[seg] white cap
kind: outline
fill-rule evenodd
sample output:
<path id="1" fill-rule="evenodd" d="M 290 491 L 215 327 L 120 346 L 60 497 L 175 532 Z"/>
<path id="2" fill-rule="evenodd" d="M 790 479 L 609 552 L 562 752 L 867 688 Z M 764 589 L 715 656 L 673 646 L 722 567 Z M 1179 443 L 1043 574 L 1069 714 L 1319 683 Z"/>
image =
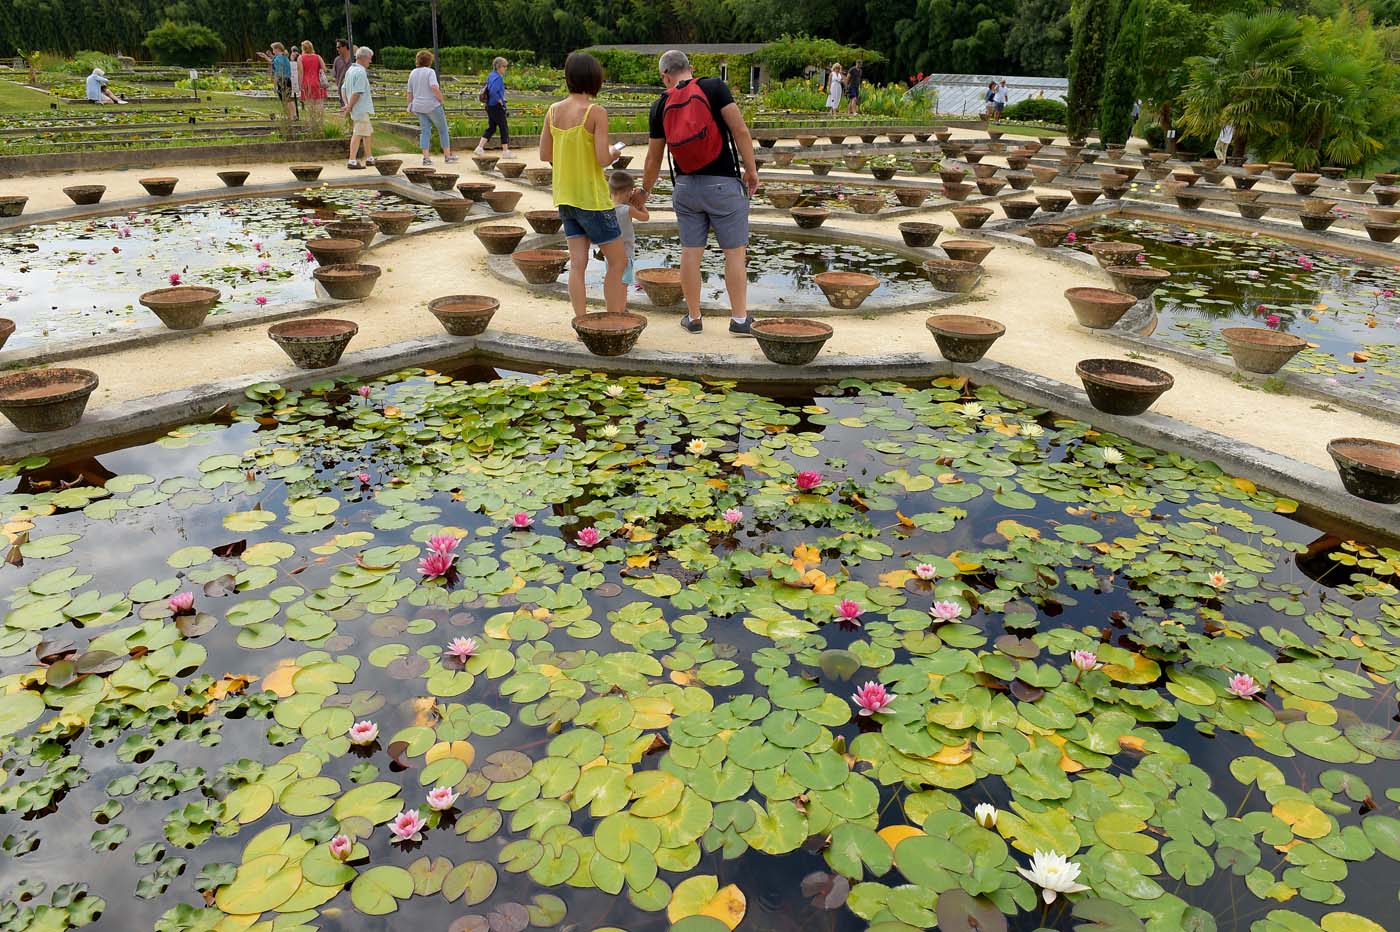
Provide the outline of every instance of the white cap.
<path id="1" fill-rule="evenodd" d="M 101 77 L 105 77 L 105 71 L 100 67 L 94 67 L 92 74 Z"/>

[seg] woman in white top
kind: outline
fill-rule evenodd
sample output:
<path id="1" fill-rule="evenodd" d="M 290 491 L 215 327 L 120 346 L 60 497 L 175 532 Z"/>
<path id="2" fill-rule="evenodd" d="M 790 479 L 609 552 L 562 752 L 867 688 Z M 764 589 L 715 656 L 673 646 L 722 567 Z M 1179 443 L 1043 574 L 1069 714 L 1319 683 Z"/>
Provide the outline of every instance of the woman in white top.
<path id="1" fill-rule="evenodd" d="M 450 136 L 445 115 L 445 107 L 437 74 L 433 67 L 433 52 L 421 49 L 414 58 L 416 66 L 409 76 L 407 86 L 408 110 L 417 116 L 420 127 L 420 147 L 422 151 L 422 165 L 431 165 L 430 152 L 433 126 L 437 129 L 440 147 L 447 163 L 457 162 L 458 158 L 452 152 Z"/>
<path id="2" fill-rule="evenodd" d="M 830 113 L 834 116 L 843 99 L 843 69 L 839 63 L 834 63 L 831 67 L 829 82 L 829 90 L 826 105 Z"/>
<path id="3" fill-rule="evenodd" d="M 300 113 L 301 85 L 300 49 L 294 45 L 290 51 L 289 55 L 291 74 L 291 97 L 292 107 L 295 118 L 299 119 Z"/>

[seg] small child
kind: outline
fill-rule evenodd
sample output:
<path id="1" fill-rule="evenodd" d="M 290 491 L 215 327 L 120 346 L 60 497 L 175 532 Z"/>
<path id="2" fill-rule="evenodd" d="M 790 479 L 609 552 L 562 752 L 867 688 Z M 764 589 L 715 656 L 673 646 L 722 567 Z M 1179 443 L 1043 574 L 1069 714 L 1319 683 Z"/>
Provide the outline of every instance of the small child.
<path id="1" fill-rule="evenodd" d="M 635 282 L 634 265 L 636 243 L 635 232 L 633 225 L 634 220 L 646 221 L 650 219 L 649 211 L 645 205 L 645 195 L 637 189 L 634 176 L 623 170 L 614 170 L 609 177 L 609 188 L 625 247 L 628 261 L 623 276 L 623 283 L 630 285 Z"/>

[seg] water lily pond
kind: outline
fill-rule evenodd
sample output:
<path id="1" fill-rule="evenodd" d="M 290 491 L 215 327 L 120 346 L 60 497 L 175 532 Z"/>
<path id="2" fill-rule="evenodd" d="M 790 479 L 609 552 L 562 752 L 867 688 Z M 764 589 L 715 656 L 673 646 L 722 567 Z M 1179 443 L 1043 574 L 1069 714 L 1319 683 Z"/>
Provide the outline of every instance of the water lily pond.
<path id="1" fill-rule="evenodd" d="M 361 216 L 375 209 L 413 209 L 424 221 L 437 219 L 430 208 L 385 192 L 326 187 L 299 198 L 249 197 L 136 211 L 88 220 L 62 221 L 0 233 L 0 315 L 15 320 L 17 328 L 7 347 L 24 347 L 89 337 L 133 327 L 161 326 L 159 320 L 136 300 L 143 292 L 170 285 L 172 274 L 182 283 L 210 285 L 223 293 L 214 315 L 315 298 L 316 288 L 304 239 L 325 234 L 321 227 L 338 207 L 348 216 Z"/>
<path id="2" fill-rule="evenodd" d="M 1162 320 L 1155 335 L 1166 340 L 1225 353 L 1218 331 L 1227 326 L 1267 326 L 1295 334 L 1314 344 L 1290 361 L 1284 371 L 1315 375 L 1393 403 L 1400 400 L 1400 269 L 1352 256 L 1299 246 L 1266 236 L 1248 236 L 1138 219 L 1110 218 L 1079 228 L 1071 248 L 1082 249 L 1090 242 L 1110 240 L 1138 243 L 1146 263 L 1172 272 L 1173 277 L 1155 293 Z"/>
<path id="3" fill-rule="evenodd" d="M 824 271 L 857 271 L 876 276 L 882 281 L 871 297 L 910 301 L 932 298 L 937 294 L 917 263 L 889 250 L 846 242 L 804 241 L 754 232 L 748 247 L 748 300 L 753 305 L 827 306 L 826 298 L 812 278 Z M 680 267 L 681 248 L 675 234 L 637 233 L 635 269 Z M 724 258 L 720 250 L 707 250 L 702 260 L 702 301 L 725 301 Z M 605 269 L 602 262 L 590 262 L 586 275 L 590 288 L 601 287 Z"/>
<path id="4" fill-rule="evenodd" d="M 1296 520 L 1296 505 L 1204 464 L 1142 447 L 950 378 L 923 388 L 853 382 L 785 402 L 714 385 L 576 375 L 468 381 L 418 371 L 361 387 L 328 382 L 299 393 L 259 384 L 225 421 L 187 426 L 153 442 L 66 463 L 29 460 L 3 468 L 7 593 L 0 639 L 0 923 L 7 929 L 259 929 L 642 930 L 981 929 L 1213 930 L 1366 932 L 1396 913 L 1399 837 L 1395 682 L 1400 665 L 1400 550 L 1341 540 L 1309 547 L 1319 532 Z"/>

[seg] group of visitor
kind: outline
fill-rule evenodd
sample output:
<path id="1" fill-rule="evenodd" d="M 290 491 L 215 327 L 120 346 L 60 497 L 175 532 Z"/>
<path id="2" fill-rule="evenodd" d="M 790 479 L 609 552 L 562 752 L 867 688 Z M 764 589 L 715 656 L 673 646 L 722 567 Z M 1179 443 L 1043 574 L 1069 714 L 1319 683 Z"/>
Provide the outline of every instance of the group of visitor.
<path id="1" fill-rule="evenodd" d="M 863 60 L 857 60 L 848 73 L 840 63 L 833 63 L 825 73 L 825 86 L 828 92 L 826 107 L 830 115 L 834 116 L 842 106 L 844 99 L 847 112 L 853 115 L 858 112 L 861 94 L 861 86 L 863 82 Z"/>
<path id="2" fill-rule="evenodd" d="M 280 42 L 271 43 L 270 51 L 258 53 L 268 63 L 274 91 L 282 105 L 289 121 L 298 121 L 301 117 L 303 108 L 314 127 L 322 122 L 329 91 L 325 62 L 315 51 L 314 44 L 308 39 L 292 46 L 290 50 Z M 346 40 L 338 40 L 336 61 L 332 73 L 339 99 L 344 77 L 349 71 L 350 49 Z"/>
<path id="3" fill-rule="evenodd" d="M 995 80 L 989 81 L 987 90 L 984 96 L 985 107 L 984 116 L 988 119 L 1000 118 L 1008 102 L 1009 92 L 1006 80 L 1002 79 L 999 83 Z"/>
<path id="4" fill-rule="evenodd" d="M 567 96 L 547 110 L 540 142 L 540 158 L 553 165 L 553 199 L 562 220 L 570 255 L 568 289 L 575 320 L 586 314 L 585 270 L 595 248 L 606 263 L 603 294 L 607 311 L 624 312 L 635 256 L 633 221 L 649 219 L 646 204 L 661 172 L 663 154 L 668 157 L 681 251 L 680 275 L 687 310 L 680 325 L 691 334 L 703 331 L 700 301 L 702 256 L 711 230 L 725 256 L 725 282 L 731 309 L 730 333 L 750 334 L 751 319 L 747 309 L 747 248 L 749 236 L 749 200 L 759 184 L 751 134 L 727 84 L 720 78 L 696 78 L 686 53 L 673 49 L 660 56 L 658 66 L 665 91 L 652 107 L 649 116 L 649 146 L 640 189 L 631 173 L 615 169 L 610 177 L 603 171 L 616 160 L 624 144 L 610 142 L 607 110 L 595 102 L 603 83 L 603 68 L 591 54 L 572 52 L 564 65 Z"/>

